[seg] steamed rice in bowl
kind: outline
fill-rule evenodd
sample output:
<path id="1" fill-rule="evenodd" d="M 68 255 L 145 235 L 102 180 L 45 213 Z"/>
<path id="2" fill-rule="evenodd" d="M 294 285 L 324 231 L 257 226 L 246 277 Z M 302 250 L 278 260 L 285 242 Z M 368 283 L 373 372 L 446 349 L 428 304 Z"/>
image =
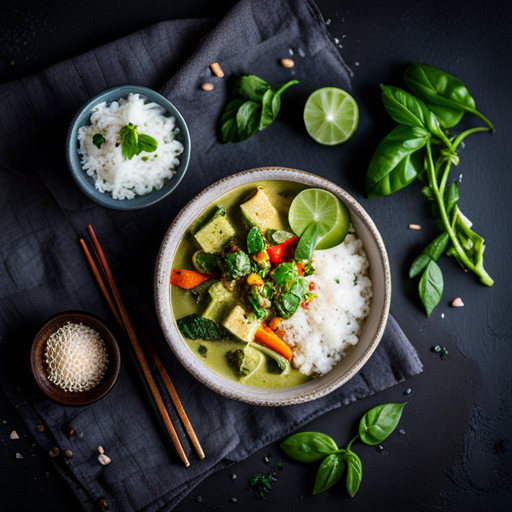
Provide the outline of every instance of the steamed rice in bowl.
<path id="1" fill-rule="evenodd" d="M 310 288 L 316 297 L 307 308 L 300 308 L 294 316 L 279 325 L 279 334 L 292 349 L 294 354 L 293 363 L 304 375 L 319 376 L 327 373 L 346 355 L 348 350 L 357 343 L 364 323 L 369 313 L 372 294 L 372 283 L 369 277 L 369 262 L 362 243 L 351 226 L 350 232 L 341 244 L 331 249 L 315 251 L 313 257 L 314 274 L 305 278 L 310 284 Z"/>
<path id="2" fill-rule="evenodd" d="M 78 131 L 79 153 L 84 171 L 94 179 L 95 188 L 103 193 L 108 192 L 116 200 L 132 199 L 137 195 L 144 195 L 160 189 L 173 177 L 180 162 L 178 157 L 184 150 L 183 146 L 175 137 L 179 130 L 174 117 L 169 116 L 165 108 L 154 102 L 147 102 L 138 94 L 130 94 L 127 99 L 111 102 L 108 106 L 105 101 L 94 107 L 89 126 L 82 126 Z M 153 152 L 143 151 L 131 159 L 123 158 L 120 130 L 130 123 L 136 125 L 138 134 L 148 134 L 158 142 L 157 149 Z M 99 133 L 106 139 L 98 148 L 93 142 L 93 136 Z"/>

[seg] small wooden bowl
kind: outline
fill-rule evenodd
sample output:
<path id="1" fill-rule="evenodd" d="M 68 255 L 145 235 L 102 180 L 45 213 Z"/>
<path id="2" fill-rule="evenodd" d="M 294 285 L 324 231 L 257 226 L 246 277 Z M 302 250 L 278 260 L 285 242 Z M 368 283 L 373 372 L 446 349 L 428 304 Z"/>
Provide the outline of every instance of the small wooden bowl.
<path id="1" fill-rule="evenodd" d="M 113 386 L 117 378 L 120 367 L 120 353 L 118 344 L 112 333 L 99 319 L 92 315 L 81 311 L 66 311 L 57 314 L 48 319 L 35 336 L 31 351 L 31 364 L 34 377 L 38 385 L 47 397 L 63 405 L 80 406 L 91 404 L 106 395 Z M 68 322 L 86 325 L 97 331 L 105 342 L 108 352 L 109 361 L 106 372 L 101 382 L 93 388 L 82 392 L 67 392 L 47 379 L 48 367 L 44 357 L 48 339 L 54 332 Z"/>

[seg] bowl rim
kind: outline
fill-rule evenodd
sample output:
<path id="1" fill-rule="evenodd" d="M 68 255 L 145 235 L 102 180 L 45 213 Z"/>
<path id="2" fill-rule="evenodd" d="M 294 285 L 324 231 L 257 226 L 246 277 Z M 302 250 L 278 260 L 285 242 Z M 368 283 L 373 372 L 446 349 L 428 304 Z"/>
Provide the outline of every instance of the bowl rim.
<path id="1" fill-rule="evenodd" d="M 191 152 L 191 140 L 188 126 L 178 108 L 170 101 L 158 92 L 146 87 L 134 85 L 123 85 L 109 88 L 99 93 L 90 99 L 78 109 L 71 122 L 68 131 L 66 141 L 66 160 L 68 168 L 75 182 L 83 193 L 90 199 L 104 207 L 115 210 L 124 211 L 134 211 L 154 205 L 165 198 L 177 188 L 188 170 Z M 172 179 L 167 182 L 162 189 L 137 197 L 146 199 L 137 205 L 130 205 L 130 200 L 117 200 L 119 204 L 107 202 L 104 198 L 91 190 L 97 190 L 88 181 L 89 176 L 85 172 L 80 164 L 79 170 L 71 158 L 72 151 L 77 153 L 76 142 L 78 129 L 77 122 L 84 112 L 90 112 L 106 96 L 113 92 L 119 92 L 118 100 L 132 93 L 140 94 L 164 107 L 180 124 L 180 129 L 184 139 L 184 151 L 180 156 L 181 160 L 179 167 L 183 166 L 183 170 L 175 174 Z M 157 193 L 166 191 L 160 195 Z"/>
<path id="2" fill-rule="evenodd" d="M 311 173 L 290 168 L 274 166 L 251 169 L 225 177 L 209 186 L 187 203 L 175 218 L 164 236 L 158 255 L 155 268 L 154 289 L 156 310 L 159 322 L 167 342 L 182 365 L 199 381 L 210 389 L 225 397 L 258 406 L 282 406 L 299 404 L 318 399 L 330 393 L 347 382 L 358 373 L 376 349 L 383 335 L 388 320 L 391 300 L 391 272 L 386 249 L 382 238 L 374 222 L 359 202 L 343 188 L 329 180 Z M 239 186 L 265 180 L 276 180 L 298 182 L 313 187 L 317 185 L 321 188 L 327 185 L 353 209 L 362 219 L 370 231 L 377 244 L 384 274 L 384 302 L 376 332 L 365 351 L 348 370 L 333 382 L 320 389 L 300 394 L 294 397 L 281 397 L 279 391 L 294 389 L 300 390 L 303 385 L 275 391 L 273 396 L 254 396 L 258 392 L 253 392 L 246 396 L 248 389 L 264 391 L 269 391 L 263 388 L 253 388 L 233 381 L 219 374 L 200 361 L 192 352 L 175 324 L 170 306 L 169 285 L 164 278 L 171 251 L 174 253 L 182 239 L 170 243 L 173 230 L 183 222 L 182 220 L 188 210 L 204 197 L 212 196 L 206 208 L 218 198 Z M 227 181 L 235 184 L 218 194 L 214 195 Z M 269 173 L 280 172 L 280 177 L 268 177 Z M 216 382 L 215 378 L 229 385 L 224 387 Z M 299 181 L 295 178 L 298 174 L 304 181 Z M 176 343 L 172 336 L 176 337 L 182 343 Z M 200 364 L 193 364 L 196 359 Z"/>
<path id="3" fill-rule="evenodd" d="M 55 314 L 50 317 L 44 322 L 35 335 L 32 342 L 30 354 L 30 358 L 31 368 L 35 382 L 46 397 L 61 405 L 80 407 L 91 404 L 99 400 L 108 394 L 116 382 L 120 371 L 121 359 L 120 349 L 117 340 L 109 328 L 95 315 L 79 310 L 66 310 Z M 41 341 L 42 337 L 48 326 L 56 320 L 61 318 L 64 320 L 70 317 L 81 317 L 86 325 L 91 326 L 87 322 L 92 319 L 94 323 L 98 323 L 108 336 L 104 340 L 109 353 L 110 363 L 112 366 L 108 384 L 101 393 L 92 393 L 101 383 L 96 387 L 91 389 L 91 398 L 78 401 L 70 401 L 58 396 L 47 389 L 41 382 L 46 376 L 42 375 L 36 363 L 36 351 Z M 81 392 L 72 395 L 78 398 Z M 51 387 L 56 387 L 52 383 Z"/>

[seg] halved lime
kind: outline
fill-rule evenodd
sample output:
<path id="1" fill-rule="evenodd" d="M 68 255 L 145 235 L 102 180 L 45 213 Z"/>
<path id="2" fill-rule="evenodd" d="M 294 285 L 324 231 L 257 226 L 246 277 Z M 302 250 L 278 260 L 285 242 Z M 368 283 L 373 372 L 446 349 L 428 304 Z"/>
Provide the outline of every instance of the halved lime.
<path id="1" fill-rule="evenodd" d="M 326 87 L 317 90 L 311 94 L 306 103 L 304 113 L 304 120 L 306 128 L 310 136 L 316 141 L 325 145 L 336 145 L 345 142 L 350 139 L 357 129 L 359 117 L 358 105 L 351 95 L 340 89 L 333 87 Z"/>
<path id="2" fill-rule="evenodd" d="M 291 205 L 288 216 L 289 223 L 293 231 L 297 236 L 301 236 L 308 225 L 312 222 L 317 222 L 319 241 L 315 249 L 327 249 L 340 244 L 344 239 L 348 231 L 350 224 L 350 215 L 346 206 L 336 197 L 331 193 L 322 189 L 305 189 L 296 196 Z"/>

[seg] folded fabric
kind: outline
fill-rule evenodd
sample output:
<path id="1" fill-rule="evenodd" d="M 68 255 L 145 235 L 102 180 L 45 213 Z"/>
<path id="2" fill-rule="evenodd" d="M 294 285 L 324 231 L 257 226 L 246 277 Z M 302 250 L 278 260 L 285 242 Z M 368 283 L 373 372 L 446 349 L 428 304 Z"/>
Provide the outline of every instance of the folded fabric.
<path id="1" fill-rule="evenodd" d="M 227 175 L 250 168 L 273 165 L 299 168 L 341 182 L 336 162 L 324 161 L 319 165 L 314 144 L 302 128 L 302 107 L 309 93 L 322 86 L 335 85 L 350 90 L 349 73 L 314 4 L 306 0 L 243 0 L 222 20 L 185 20 L 164 22 L 60 64 L 41 73 L 0 87 L 0 140 L 1 262 L 0 361 L 2 386 L 43 448 L 70 448 L 75 456 L 66 463 L 62 458 L 51 459 L 87 511 L 95 510 L 98 499 L 106 498 L 112 511 L 169 510 L 204 477 L 241 459 L 323 413 L 386 388 L 422 371 L 416 352 L 392 317 L 379 347 L 360 373 L 345 385 L 322 399 L 306 404 L 275 409 L 255 407 L 225 399 L 198 383 L 174 358 L 161 333 L 153 306 L 153 270 L 159 245 L 168 226 L 185 203 L 210 184 Z M 117 384 L 104 399 L 86 408 L 66 408 L 48 401 L 37 389 L 30 374 L 28 354 L 32 337 L 46 317 L 63 310 L 79 309 L 98 315 L 123 339 L 101 298 L 78 243 L 91 222 L 110 261 L 128 307 L 155 342 L 207 455 L 201 462 L 191 454 L 191 466 L 185 469 L 159 424 L 154 407 L 127 350 L 123 349 L 123 363 Z M 143 85 L 160 91 L 181 111 L 189 126 L 192 142 L 190 168 L 176 192 L 158 204 L 141 211 L 121 212 L 104 209 L 89 200 L 75 185 L 67 168 L 63 148 L 69 124 L 78 107 L 103 89 L 124 84 Z M 255 74 L 274 84 L 297 78 L 301 83 L 287 91 L 280 116 L 272 126 L 243 143 L 223 145 L 217 141 L 216 123 L 228 96 L 228 80 L 213 77 L 208 66 L 218 60 L 227 75 Z M 113 463 L 104 467 L 97 462 L 97 447 L 102 445 Z M 291 70 L 278 65 L 282 57 L 292 57 L 296 64 Z M 203 82 L 214 82 L 215 90 L 206 93 L 199 88 Z M 79 435 L 71 438 L 65 433 L 72 427 Z M 38 424 L 47 426 L 42 434 L 35 430 Z"/>

